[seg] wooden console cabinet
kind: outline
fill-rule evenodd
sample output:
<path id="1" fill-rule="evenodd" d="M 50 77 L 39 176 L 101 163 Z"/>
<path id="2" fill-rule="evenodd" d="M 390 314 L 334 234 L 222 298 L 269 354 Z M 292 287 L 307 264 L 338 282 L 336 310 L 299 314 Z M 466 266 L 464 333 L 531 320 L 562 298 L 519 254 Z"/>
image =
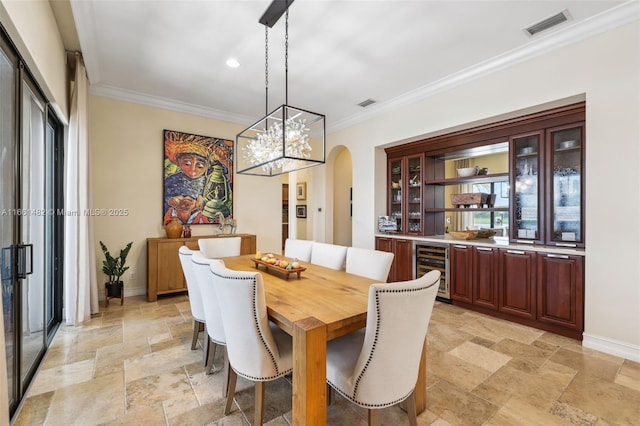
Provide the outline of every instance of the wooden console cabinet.
<path id="1" fill-rule="evenodd" d="M 376 237 L 376 250 L 384 251 L 394 253 L 394 258 L 387 282 L 394 282 L 410 280 L 413 278 L 412 266 L 413 258 L 413 244 L 411 240 L 403 239 L 380 237 Z"/>
<path id="2" fill-rule="evenodd" d="M 212 235 L 173 239 L 163 238 L 147 238 L 147 297 L 149 302 L 156 301 L 158 295 L 187 291 L 186 284 L 178 254 L 179 248 L 184 245 L 194 250 L 198 250 L 198 240 L 208 238 L 218 238 L 241 237 L 241 254 L 251 254 L 256 252 L 256 236 L 251 234 L 238 234 L 234 235 Z"/>

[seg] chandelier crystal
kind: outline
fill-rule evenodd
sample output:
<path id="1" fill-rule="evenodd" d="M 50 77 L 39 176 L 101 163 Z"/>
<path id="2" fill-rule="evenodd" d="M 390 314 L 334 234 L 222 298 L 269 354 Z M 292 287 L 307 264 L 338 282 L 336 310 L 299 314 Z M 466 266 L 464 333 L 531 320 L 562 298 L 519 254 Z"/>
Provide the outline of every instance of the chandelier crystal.
<path id="1" fill-rule="evenodd" d="M 275 0 L 259 22 L 265 25 L 271 27 L 286 10 L 285 51 L 285 103 L 240 133 L 236 137 L 236 169 L 238 174 L 244 174 L 264 176 L 275 176 L 325 163 L 325 116 L 288 105 L 288 7 L 293 1 L 284 2 Z M 268 29 L 265 27 L 265 79 L 266 105 L 268 105 Z M 273 8 L 281 8 L 272 13 L 281 15 L 269 15 Z"/>

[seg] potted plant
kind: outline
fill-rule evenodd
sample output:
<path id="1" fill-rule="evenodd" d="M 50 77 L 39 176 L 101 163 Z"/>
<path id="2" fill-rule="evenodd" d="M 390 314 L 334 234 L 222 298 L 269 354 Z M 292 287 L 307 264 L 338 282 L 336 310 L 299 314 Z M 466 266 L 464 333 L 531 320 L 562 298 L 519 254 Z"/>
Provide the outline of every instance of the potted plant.
<path id="1" fill-rule="evenodd" d="M 108 306 L 108 298 L 122 298 L 123 286 L 122 275 L 130 268 L 125 265 L 127 256 L 132 245 L 130 241 L 120 252 L 118 256 L 112 256 L 104 243 L 100 240 L 100 244 L 105 257 L 103 264 L 102 270 L 108 277 L 108 282 L 105 283 L 106 293 L 106 303 Z"/>

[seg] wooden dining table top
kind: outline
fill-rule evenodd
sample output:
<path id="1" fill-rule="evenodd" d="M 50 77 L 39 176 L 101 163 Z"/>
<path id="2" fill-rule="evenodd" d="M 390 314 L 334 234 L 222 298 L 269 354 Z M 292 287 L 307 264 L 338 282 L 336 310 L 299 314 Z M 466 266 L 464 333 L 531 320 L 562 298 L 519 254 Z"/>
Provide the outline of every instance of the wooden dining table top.
<path id="1" fill-rule="evenodd" d="M 337 337 L 366 326 L 368 295 L 370 285 L 379 281 L 348 273 L 342 270 L 336 270 L 308 263 L 301 264 L 306 270 L 302 271 L 299 278 L 294 273 L 287 279 L 285 274 L 276 270 L 267 271 L 252 261 L 252 254 L 222 258 L 227 268 L 236 270 L 261 272 L 264 281 L 266 302 L 270 319 L 288 333 L 292 335 L 292 325 L 297 321 L 312 317 L 327 325 L 327 340 Z M 279 255 L 280 259 L 293 260 Z"/>

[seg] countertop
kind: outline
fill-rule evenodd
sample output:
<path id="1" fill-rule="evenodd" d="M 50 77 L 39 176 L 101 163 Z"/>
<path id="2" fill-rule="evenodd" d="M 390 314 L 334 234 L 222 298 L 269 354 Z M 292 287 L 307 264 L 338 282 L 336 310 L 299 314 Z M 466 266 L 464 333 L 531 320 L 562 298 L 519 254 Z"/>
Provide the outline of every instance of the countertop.
<path id="1" fill-rule="evenodd" d="M 390 233 L 376 233 L 375 237 L 382 237 L 410 240 L 421 243 L 458 244 L 476 246 L 502 248 L 512 250 L 517 250 L 559 254 L 581 256 L 587 255 L 585 249 L 577 248 L 539 245 L 520 243 L 510 243 L 508 237 L 496 237 L 465 240 L 455 239 L 448 235 L 421 236 Z"/>

